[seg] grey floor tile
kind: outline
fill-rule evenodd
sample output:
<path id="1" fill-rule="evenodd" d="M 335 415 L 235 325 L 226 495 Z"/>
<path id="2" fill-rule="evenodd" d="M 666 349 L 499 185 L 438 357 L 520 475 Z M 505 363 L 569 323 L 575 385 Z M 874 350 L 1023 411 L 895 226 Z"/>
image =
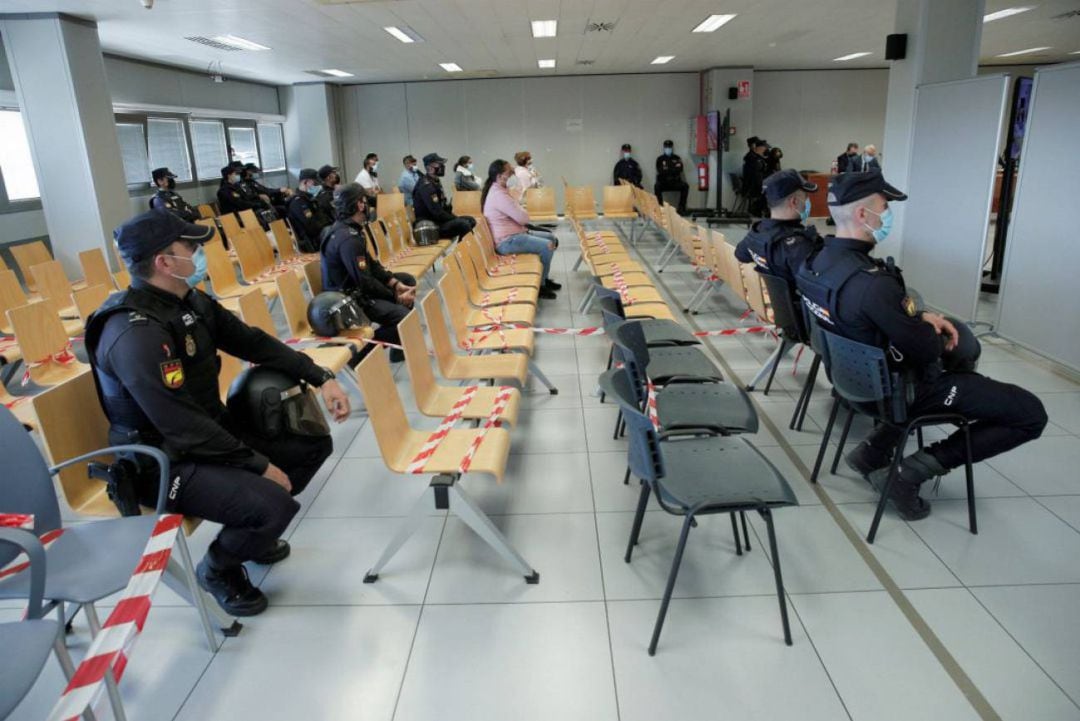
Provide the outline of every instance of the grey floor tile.
<path id="1" fill-rule="evenodd" d="M 617 413 L 617 407 L 609 402 L 604 404 L 586 405 L 583 411 L 586 435 L 589 453 L 617 451 L 625 453 L 628 446 L 626 438 L 613 439 L 613 434 Z"/>
<path id="2" fill-rule="evenodd" d="M 541 575 L 539 584 L 527 584 L 522 576 L 460 520 L 451 516 L 447 522 L 428 592 L 428 603 L 489 603 L 599 600 L 603 597 L 594 518 L 589 514 L 498 515 L 492 519 L 516 550 Z"/>
<path id="3" fill-rule="evenodd" d="M 546 375 L 559 392 L 553 395 L 535 376 L 530 377 L 526 387 L 522 394 L 520 409 L 539 410 L 562 408 L 582 408 L 583 402 L 579 381 L 579 377 L 576 373 L 572 375 Z M 542 365 L 540 369 L 546 373 L 546 369 Z"/>
<path id="4" fill-rule="evenodd" d="M 777 719 L 834 720 L 848 717 L 797 617 L 792 616 L 793 647 L 784 645 L 776 597 L 673 600 L 655 658 L 646 653 L 659 604 L 645 601 L 617 601 L 608 603 L 621 719 L 625 721 L 651 721 L 655 719 L 709 719 L 717 717 L 760 720 Z"/>
<path id="5" fill-rule="evenodd" d="M 595 504 L 597 513 L 612 512 L 625 512 L 635 510 L 639 492 L 639 484 L 637 479 L 632 477 L 628 485 L 622 484 L 627 465 L 627 451 L 595 452 L 589 454 L 589 460 Z M 651 508 L 655 501 L 650 501 Z"/>
<path id="6" fill-rule="evenodd" d="M 424 609 L 394 721 L 473 721 L 503 719 L 518 721 L 613 721 L 618 718 L 603 603 L 563 603 L 466 606 L 429 606 Z"/>
<path id="7" fill-rule="evenodd" d="M 588 459 L 585 453 L 569 454 L 558 453 L 542 454 L 511 454 L 507 464 L 505 480 L 501 485 L 486 479 L 466 480 L 465 489 L 485 512 L 492 515 L 514 514 L 571 513 L 591 513 L 593 508 Z"/>
<path id="8" fill-rule="evenodd" d="M 1040 438 L 987 460 L 987 463 L 1031 495 L 1057 495 L 1080 494 L 1080 437 L 1072 436 Z"/>
<path id="9" fill-rule="evenodd" d="M 1054 371 L 1048 370 L 1048 363 L 1037 363 L 1021 361 L 1004 363 L 980 363 L 979 368 L 980 373 L 998 381 L 1015 384 L 1033 392 L 1074 392 L 1080 390 L 1080 383 Z"/>
<path id="10" fill-rule="evenodd" d="M 273 608 L 247 625 L 240 636 L 226 642 L 177 716 L 177 721 L 201 721 L 205 719 L 264 719 L 268 721 L 321 720 L 356 718 L 359 711 L 366 720 L 390 721 L 420 611 L 415 605 L 377 607 Z"/>
<path id="11" fill-rule="evenodd" d="M 1036 500 L 1075 529 L 1080 531 L 1080 496 L 1073 495 L 1069 496 L 1048 496 L 1040 497 Z"/>
<path id="12" fill-rule="evenodd" d="M 1080 392 L 1066 392 L 1062 393 L 1045 393 L 1037 394 L 1043 402 L 1051 422 L 1074 434 L 1080 434 Z"/>
<path id="13" fill-rule="evenodd" d="M 853 720 L 872 719 L 878 721 L 909 721 L 913 719 L 979 719 L 978 715 L 885 592 L 793 596 L 792 603 Z"/>
<path id="14" fill-rule="evenodd" d="M 553 408 L 536 410 L 522 409 L 512 437 L 511 454 L 529 453 L 534 454 L 559 453 L 583 453 L 587 451 L 585 429 L 580 408 Z"/>
<path id="15" fill-rule="evenodd" d="M 421 475 L 398 474 L 388 469 L 379 458 L 343 458 L 339 463 L 312 504 L 305 517 L 314 518 L 384 516 L 403 516 L 409 513 L 418 497 L 428 488 L 430 477 Z M 432 514 L 442 514 L 433 508 Z"/>
<path id="16" fill-rule="evenodd" d="M 1052 721 L 1075 721 L 1080 718 L 1080 709 L 1061 690 L 985 608 L 965 589 L 907 591 L 908 598 L 1004 721 L 1025 721 L 1029 719 Z"/>

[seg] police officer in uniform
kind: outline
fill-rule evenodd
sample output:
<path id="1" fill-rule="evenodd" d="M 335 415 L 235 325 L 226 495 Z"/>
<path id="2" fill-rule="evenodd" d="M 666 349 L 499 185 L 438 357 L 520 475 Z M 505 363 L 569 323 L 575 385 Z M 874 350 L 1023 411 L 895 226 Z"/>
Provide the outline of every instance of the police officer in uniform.
<path id="1" fill-rule="evenodd" d="M 193 223 L 200 218 L 199 212 L 189 204 L 174 190 L 176 177 L 166 166 L 152 170 L 152 178 L 158 189 L 156 193 L 151 199 L 149 204 L 151 209 L 164 210 L 175 214 L 186 222 Z"/>
<path id="2" fill-rule="evenodd" d="M 337 220 L 329 230 L 321 247 L 321 264 L 324 290 L 346 292 L 354 297 L 367 317 L 380 325 L 374 332 L 374 340 L 400 344 L 397 326 L 414 306 L 417 282 L 415 277 L 405 273 L 392 273 L 384 268 L 378 260 L 367 253 L 366 193 L 358 183 L 350 183 L 339 188 L 335 195 Z M 376 346 L 366 343 L 353 362 L 354 366 Z M 402 351 L 391 348 L 390 360 L 397 363 L 405 359 Z"/>
<path id="3" fill-rule="evenodd" d="M 237 212 L 247 209 L 258 211 L 267 207 L 265 203 L 243 185 L 242 178 L 243 164 L 235 161 L 221 168 L 221 179 L 217 193 L 218 208 L 221 214 Z"/>
<path id="4" fill-rule="evenodd" d="M 748 202 L 748 210 L 752 216 L 762 217 L 765 213 L 766 200 L 763 193 L 763 182 L 768 173 L 768 167 L 765 153 L 768 148 L 768 144 L 766 140 L 754 137 L 750 150 L 744 155 L 742 173 L 743 190 Z"/>
<path id="5" fill-rule="evenodd" d="M 908 405 L 909 416 L 950 412 L 965 415 L 970 421 L 970 444 L 973 462 L 978 462 L 1038 438 L 1048 421 L 1040 399 L 1020 387 L 990 379 L 973 371 L 979 354 L 979 345 L 967 327 L 930 311 L 920 310 L 906 289 L 901 273 L 891 262 L 870 258 L 870 252 L 889 235 L 893 215 L 888 202 L 905 200 L 907 196 L 886 182 L 879 172 L 850 172 L 834 177 L 828 197 L 838 235 L 825 237 L 823 247 L 809 258 L 796 279 L 805 305 L 822 328 L 847 338 L 885 349 L 891 365 L 915 383 Z M 930 504 L 918 495 L 922 483 L 965 464 L 965 435 L 961 430 L 904 458 L 889 498 L 907 521 L 923 518 L 930 513 Z M 881 489 L 887 479 L 889 464 L 900 435 L 897 430 L 881 424 L 846 458 L 847 464 Z"/>
<path id="6" fill-rule="evenodd" d="M 457 216 L 453 213 L 451 205 L 441 185 L 440 179 L 445 173 L 446 159 L 441 157 L 436 153 L 429 153 L 422 158 L 426 173 L 420 177 L 413 190 L 413 204 L 416 221 L 427 220 L 434 222 L 439 228 L 439 239 L 456 239 L 472 231 L 476 224 L 475 218 L 467 216 Z"/>
<path id="7" fill-rule="evenodd" d="M 662 206 L 663 202 L 663 192 L 677 190 L 680 194 L 677 210 L 680 214 L 684 214 L 686 210 L 689 188 L 683 176 L 683 163 L 680 157 L 673 152 L 673 140 L 664 140 L 662 154 L 656 158 L 656 181 L 654 185 L 654 193 Z"/>
<path id="8" fill-rule="evenodd" d="M 625 180 L 638 188 L 642 188 L 642 181 L 643 175 L 642 170 L 638 162 L 632 156 L 632 146 L 628 143 L 624 143 L 621 149 L 622 154 L 620 159 L 616 164 L 613 171 L 613 184 L 617 186 L 620 180 Z"/>
<path id="9" fill-rule="evenodd" d="M 340 183 L 340 169 L 327 164 L 320 167 L 318 171 L 318 177 L 322 185 L 322 190 L 316 197 L 316 202 L 326 215 L 332 218 L 334 217 L 334 193 Z"/>
<path id="10" fill-rule="evenodd" d="M 295 236 L 300 252 L 311 253 L 318 252 L 322 231 L 334 223 L 334 219 L 317 200 L 324 191 L 316 170 L 309 168 L 300 170 L 298 191 L 290 198 L 287 207 L 287 218 Z"/>
<path id="11" fill-rule="evenodd" d="M 288 188 L 272 189 L 262 184 L 256 174 L 261 173 L 261 169 L 255 163 L 246 163 L 242 169 L 242 184 L 250 195 L 260 198 L 265 205 L 273 209 L 278 217 L 284 218 L 286 213 L 286 205 L 291 192 Z"/>
<path id="12" fill-rule="evenodd" d="M 168 510 L 222 523 L 223 527 L 196 569 L 197 580 L 230 615 L 256 615 L 267 607 L 266 597 L 250 583 L 242 562 L 275 563 L 289 555 L 289 544 L 279 538 L 300 506 L 292 497 L 302 491 L 332 451 L 331 438 L 285 437 L 270 442 L 255 434 L 243 420 L 231 418 L 219 398 L 217 349 L 247 361 L 272 368 L 317 387 L 336 421 L 343 421 L 350 412 L 349 399 L 330 372 L 271 336 L 244 324 L 211 297 L 194 288 L 206 275 L 206 259 L 201 245 L 213 237 L 214 229 L 186 223 L 171 213 L 150 210 L 125 222 L 114 233 L 118 249 L 133 278 L 129 289 L 111 296 L 88 320 L 85 340 L 101 403 L 110 422 L 111 444 L 139 443 L 159 447 L 171 458 Z M 140 472 L 141 500 L 151 507 L 156 501 L 156 481 L 142 482 L 142 477 L 157 478 L 157 467 Z"/>
<path id="13" fill-rule="evenodd" d="M 821 243 L 816 228 L 803 226 L 810 214 L 810 201 L 807 194 L 817 190 L 817 185 L 808 181 L 796 171 L 789 169 L 771 175 L 764 181 L 764 194 L 770 210 L 770 217 L 757 221 L 735 249 L 736 258 L 743 263 L 754 263 L 758 272 L 784 278 L 788 283 L 794 297 L 796 290 L 796 275 L 806 259 Z"/>

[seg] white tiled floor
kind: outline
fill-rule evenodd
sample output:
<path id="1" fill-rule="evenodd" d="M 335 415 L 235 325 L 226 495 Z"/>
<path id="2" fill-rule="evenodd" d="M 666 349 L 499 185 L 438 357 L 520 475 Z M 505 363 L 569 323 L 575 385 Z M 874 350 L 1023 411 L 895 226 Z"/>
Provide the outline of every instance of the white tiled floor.
<path id="1" fill-rule="evenodd" d="M 361 580 L 403 517 L 426 488 L 426 479 L 386 472 L 367 418 L 359 413 L 335 431 L 336 454 L 302 498 L 303 510 L 288 532 L 294 555 L 274 568 L 252 567 L 252 575 L 270 597 L 272 607 L 212 655 L 205 650 L 194 613 L 162 591 L 121 686 L 131 719 L 530 721 L 685 719 L 970 719 L 978 715 L 887 590 L 899 589 L 1003 720 L 1080 720 L 1080 489 L 1080 386 L 1030 354 L 987 339 L 982 372 L 1038 391 L 1053 422 L 1043 439 L 978 465 L 976 473 L 980 534 L 967 533 L 963 473 L 951 473 L 940 486 L 929 519 L 908 525 L 888 511 L 874 547 L 862 543 L 877 499 L 871 488 L 841 465 L 838 474 L 821 473 L 820 495 L 807 481 L 829 411 L 828 385 L 822 374 L 802 433 L 786 427 L 811 359 L 786 360 L 768 397 L 753 393 L 763 424 L 752 440 L 792 484 L 802 506 L 775 512 L 794 646 L 784 646 L 764 523 L 750 516 L 752 551 L 737 557 L 727 517 L 708 517 L 692 532 L 657 656 L 645 653 L 681 524 L 652 503 L 631 565 L 622 561 L 639 487 L 623 485 L 627 442 L 611 439 L 615 411 L 595 396 L 596 377 L 608 358 L 604 338 L 538 336 L 536 360 L 561 390 L 555 397 L 538 388 L 525 396 L 504 484 L 483 477 L 467 478 L 462 485 L 541 575 L 540 585 L 528 585 L 454 516 L 432 508 L 417 532 L 371 585 Z M 599 315 L 572 312 L 588 280 L 570 269 L 575 259 L 572 238 L 564 231 L 553 277 L 565 285 L 558 301 L 543 303 L 542 325 L 596 326 Z M 759 334 L 711 340 L 732 382 L 748 382 L 771 351 L 773 340 Z M 742 305 L 726 291 L 714 295 L 692 322 L 704 330 L 738 326 Z M 12 719 L 40 720 L 63 684 L 53 663 Z M 698 287 L 688 265 L 673 263 L 659 278 L 679 308 Z M 655 233 L 647 232 L 637 249 L 648 264 L 661 250 Z M 88 644 L 86 627 L 78 622 L 70 642 L 77 658 Z M 191 542 L 200 554 L 213 534 L 208 525 Z M 877 576 L 862 553 L 871 553 L 888 577 Z M 0 607 L 0 621 L 18 618 L 18 608 Z M 411 415 L 413 425 L 431 428 L 438 421 Z"/>

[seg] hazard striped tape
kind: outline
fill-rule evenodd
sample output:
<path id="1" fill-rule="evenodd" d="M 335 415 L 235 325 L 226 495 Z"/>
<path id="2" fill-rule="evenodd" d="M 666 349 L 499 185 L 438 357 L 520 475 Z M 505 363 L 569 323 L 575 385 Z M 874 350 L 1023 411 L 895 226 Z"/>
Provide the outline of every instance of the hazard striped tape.
<path id="1" fill-rule="evenodd" d="M 468 472 L 474 457 L 488 432 L 491 428 L 501 426 L 501 417 L 507 406 L 512 393 L 511 386 L 501 386 L 496 396 L 492 409 L 484 423 L 478 431 L 461 462 L 458 469 L 460 473 Z"/>
<path id="2" fill-rule="evenodd" d="M 0 579 L 17 574 L 29 567 L 29 562 L 25 553 L 21 553 L 0 569 Z M 38 539 L 46 549 L 58 540 L 64 532 L 64 529 L 56 529 L 43 533 Z"/>
<path id="3" fill-rule="evenodd" d="M 756 334 L 773 332 L 775 328 L 772 324 L 746 327 L 716 330 L 696 331 L 690 333 L 695 337 L 707 337 L 730 336 L 744 334 Z M 532 327 L 532 331 L 539 334 L 591 336 L 604 334 L 604 327 L 563 328 Z"/>
<path id="4" fill-rule="evenodd" d="M 151 597 L 168 563 L 182 520 L 181 514 L 166 514 L 158 518 L 142 556 L 119 600 L 90 646 L 83 661 L 76 670 L 61 697 L 48 716 L 47 721 L 75 721 L 88 709 L 93 708 L 101 698 L 105 687 L 106 674 L 111 673 L 118 683 L 126 668 L 135 641 L 145 625 L 151 606 Z"/>
<path id="5" fill-rule="evenodd" d="M 464 389 L 463 394 L 453 405 L 449 414 L 441 421 L 439 425 L 423 444 L 421 449 L 406 467 L 406 473 L 415 474 L 422 474 L 428 461 L 442 442 L 449 434 L 455 423 L 462 418 L 464 411 L 478 391 L 479 386 L 469 386 Z"/>
<path id="6" fill-rule="evenodd" d="M 659 431 L 661 427 L 659 419 L 656 388 L 651 379 L 646 378 L 646 388 L 647 392 L 646 407 L 647 415 L 653 426 L 654 430 Z"/>
<path id="7" fill-rule="evenodd" d="M 400 350 L 404 350 L 403 346 L 401 345 L 379 340 L 347 336 L 341 337 L 333 337 L 314 336 L 303 338 L 294 337 L 283 340 L 283 342 L 289 345 L 298 345 L 302 348 L 305 343 L 342 343 L 353 344 L 360 343 L 385 347 Z"/>
<path id="8" fill-rule="evenodd" d="M 73 351 L 71 342 L 70 341 L 65 344 L 63 349 L 56 353 L 39 360 L 26 362 L 26 369 L 22 377 L 20 384 L 22 387 L 28 385 L 31 379 L 31 370 L 37 368 L 54 363 L 64 366 L 68 366 L 76 362 L 77 358 Z"/>
<path id="9" fill-rule="evenodd" d="M 32 530 L 34 523 L 34 514 L 0 513 L 0 527 L 15 528 L 26 530 Z"/>

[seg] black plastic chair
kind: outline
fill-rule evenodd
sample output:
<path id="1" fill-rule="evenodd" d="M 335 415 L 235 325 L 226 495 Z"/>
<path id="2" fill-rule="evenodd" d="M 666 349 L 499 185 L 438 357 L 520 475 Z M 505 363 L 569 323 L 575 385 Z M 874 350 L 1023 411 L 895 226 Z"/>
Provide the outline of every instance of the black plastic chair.
<path id="1" fill-rule="evenodd" d="M 816 483 L 834 424 L 842 404 L 849 410 L 830 470 L 835 473 L 843 453 L 845 444 L 855 413 L 865 414 L 875 421 L 902 430 L 902 436 L 897 445 L 867 538 L 867 543 L 873 543 L 892 487 L 895 482 L 909 436 L 927 426 L 949 423 L 957 426 L 964 432 L 967 443 L 965 465 L 969 528 L 971 534 L 977 534 L 977 527 L 969 421 L 963 414 L 949 413 L 926 414 L 910 418 L 907 413 L 909 386 L 901 374 L 892 372 L 883 349 L 848 339 L 818 327 L 825 346 L 824 362 L 834 388 L 835 399 L 811 476 L 811 482 Z"/>
<path id="2" fill-rule="evenodd" d="M 781 347 L 769 375 L 763 394 L 767 395 L 781 360 L 787 347 L 800 344 L 810 348 L 814 354 L 809 370 L 790 422 L 789 428 L 801 431 L 805 414 L 805 408 L 809 403 L 821 362 L 820 354 L 814 349 L 810 341 L 810 332 L 804 315 L 792 294 L 790 286 L 786 279 L 765 273 L 761 273 L 762 280 L 769 294 L 775 325 L 780 329 Z"/>
<path id="3" fill-rule="evenodd" d="M 757 511 L 766 522 L 785 643 L 792 644 L 781 570 L 772 515 L 773 508 L 799 505 L 794 493 L 786 481 L 753 445 L 743 438 L 730 436 L 680 437 L 656 431 L 651 421 L 632 404 L 619 403 L 626 419 L 629 441 L 629 464 L 633 472 L 643 483 L 624 561 L 630 563 L 633 549 L 638 542 L 650 492 L 654 494 L 660 507 L 668 513 L 684 517 L 682 528 L 649 647 L 649 654 L 654 656 L 674 588 L 688 536 L 698 516 L 739 511 Z"/>
<path id="4" fill-rule="evenodd" d="M 700 383 L 707 382 L 718 383 L 723 381 L 723 376 L 713 362 L 700 348 L 689 346 L 677 346 L 649 347 L 641 323 L 629 321 L 620 325 L 613 333 L 612 340 L 633 354 L 655 385 L 665 386 L 671 383 L 687 382 Z"/>
<path id="5" fill-rule="evenodd" d="M 648 346 L 653 347 L 668 345 L 700 345 L 701 341 L 682 325 L 669 319 L 635 319 L 631 322 L 640 323 L 645 335 Z M 618 292 L 598 285 L 595 292 L 604 318 L 605 333 L 610 337 L 618 325 L 626 321 L 624 309 Z"/>

